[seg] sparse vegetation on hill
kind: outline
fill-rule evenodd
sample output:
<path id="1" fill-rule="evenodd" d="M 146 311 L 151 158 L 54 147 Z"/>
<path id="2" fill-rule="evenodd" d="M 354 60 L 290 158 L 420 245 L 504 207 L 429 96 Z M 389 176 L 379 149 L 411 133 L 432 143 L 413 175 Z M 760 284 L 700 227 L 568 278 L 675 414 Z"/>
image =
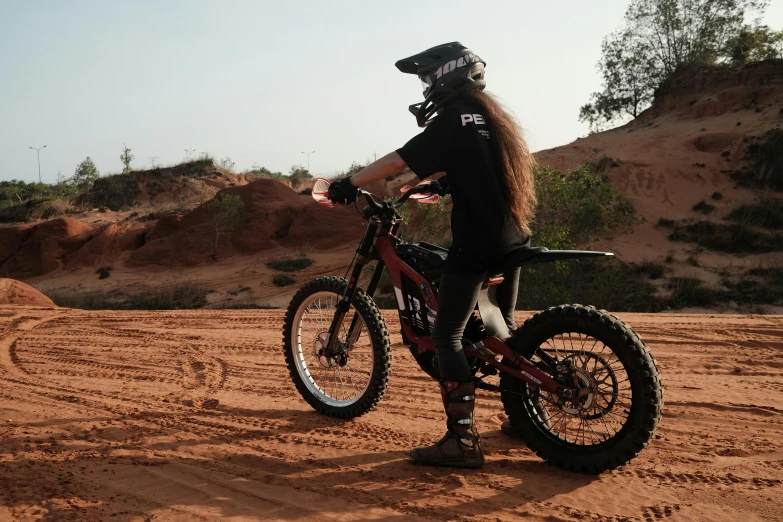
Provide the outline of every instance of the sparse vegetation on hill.
<path id="1" fill-rule="evenodd" d="M 740 224 L 726 224 L 703 221 L 676 225 L 669 237 L 670 240 L 675 241 L 695 243 L 705 248 L 730 253 L 759 253 L 783 251 L 783 234 L 777 234 L 762 232 Z"/>
<path id="2" fill-rule="evenodd" d="M 299 257 L 291 257 L 275 258 L 267 260 L 265 263 L 269 268 L 283 272 L 293 272 L 302 270 L 312 265 L 313 264 L 313 260 L 302 253 Z"/>
<path id="3" fill-rule="evenodd" d="M 783 129 L 773 129 L 762 136 L 752 137 L 747 137 L 748 145 L 745 159 L 748 163 L 743 168 L 731 173 L 731 177 L 741 186 L 773 189 L 777 191 L 783 191 Z"/>
<path id="4" fill-rule="evenodd" d="M 769 229 L 783 229 L 783 200 L 769 198 L 765 198 L 754 204 L 743 205 L 731 211 L 726 217 L 726 219 L 745 225 L 761 227 Z"/>
<path id="5" fill-rule="evenodd" d="M 163 288 L 141 288 L 133 293 L 116 289 L 108 291 L 83 291 L 71 288 L 55 288 L 43 291 L 54 303 L 61 307 L 76 308 L 90 310 L 156 310 L 195 309 L 205 307 L 208 290 L 200 286 L 194 285 L 178 285 L 173 287 Z"/>

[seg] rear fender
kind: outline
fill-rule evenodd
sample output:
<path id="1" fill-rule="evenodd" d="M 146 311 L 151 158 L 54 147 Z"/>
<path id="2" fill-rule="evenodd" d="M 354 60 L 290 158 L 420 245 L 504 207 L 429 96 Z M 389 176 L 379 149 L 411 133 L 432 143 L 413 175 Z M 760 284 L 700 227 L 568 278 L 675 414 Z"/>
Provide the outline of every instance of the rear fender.
<path id="1" fill-rule="evenodd" d="M 613 257 L 615 254 L 608 252 L 604 252 L 580 250 L 545 250 L 531 257 L 524 262 L 523 265 L 531 264 L 555 261 L 562 261 L 582 258 L 599 257 Z"/>

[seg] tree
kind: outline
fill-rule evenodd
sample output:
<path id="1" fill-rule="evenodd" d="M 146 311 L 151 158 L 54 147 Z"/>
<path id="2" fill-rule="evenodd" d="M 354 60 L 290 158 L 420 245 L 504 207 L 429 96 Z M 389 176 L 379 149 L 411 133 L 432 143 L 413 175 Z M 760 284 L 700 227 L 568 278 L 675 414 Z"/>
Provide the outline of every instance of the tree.
<path id="1" fill-rule="evenodd" d="M 213 218 L 215 229 L 215 242 L 213 252 L 211 256 L 213 260 L 218 260 L 218 253 L 219 239 L 221 235 L 226 235 L 230 238 L 234 231 L 238 229 L 241 224 L 245 209 L 244 204 L 240 196 L 231 194 L 218 195 L 210 204 L 213 211 Z"/>
<path id="2" fill-rule="evenodd" d="M 73 175 L 69 181 L 81 192 L 88 190 L 94 181 L 100 177 L 100 174 L 96 166 L 89 156 L 77 166 Z"/>
<path id="3" fill-rule="evenodd" d="M 235 165 L 235 162 L 231 160 L 231 158 L 227 156 L 219 161 L 220 167 L 228 171 L 232 171 Z"/>
<path id="4" fill-rule="evenodd" d="M 602 45 L 602 56 L 598 64 L 603 80 L 603 91 L 592 94 L 591 101 L 580 109 L 580 121 L 587 121 L 593 129 L 635 116 L 651 104 L 656 89 L 681 66 L 710 66 L 734 63 L 730 53 L 731 43 L 735 42 L 745 28 L 751 27 L 751 33 L 758 35 L 759 24 L 748 26 L 745 19 L 753 13 L 762 14 L 767 6 L 768 0 L 632 0 L 625 14 L 624 27 L 606 37 Z"/>
<path id="5" fill-rule="evenodd" d="M 292 183 L 298 183 L 303 181 L 308 180 L 313 178 L 312 174 L 305 168 L 301 166 L 292 166 L 289 173 L 289 178 Z"/>
<path id="6" fill-rule="evenodd" d="M 767 26 L 761 26 L 753 27 L 746 24 L 737 35 L 727 41 L 726 52 L 732 66 L 740 66 L 750 62 L 783 57 L 783 31 L 773 31 Z"/>
<path id="7" fill-rule="evenodd" d="M 123 152 L 120 157 L 120 159 L 124 166 L 124 171 L 126 172 L 130 171 L 130 165 L 133 160 L 135 156 L 131 154 L 131 150 L 126 146 L 123 147 Z"/>

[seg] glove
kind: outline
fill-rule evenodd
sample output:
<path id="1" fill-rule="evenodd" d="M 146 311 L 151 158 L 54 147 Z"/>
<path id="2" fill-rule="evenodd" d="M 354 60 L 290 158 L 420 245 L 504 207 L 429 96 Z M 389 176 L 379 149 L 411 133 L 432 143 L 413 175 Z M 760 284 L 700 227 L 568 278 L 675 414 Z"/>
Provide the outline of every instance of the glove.
<path id="1" fill-rule="evenodd" d="M 437 192 L 440 196 L 444 196 L 449 194 L 450 186 L 448 176 L 443 176 L 436 181 L 439 186 Z"/>
<path id="2" fill-rule="evenodd" d="M 329 198 L 331 202 L 339 204 L 349 204 L 355 202 L 358 194 L 359 188 L 352 185 L 350 181 L 351 177 L 340 179 L 330 184 L 329 191 Z"/>

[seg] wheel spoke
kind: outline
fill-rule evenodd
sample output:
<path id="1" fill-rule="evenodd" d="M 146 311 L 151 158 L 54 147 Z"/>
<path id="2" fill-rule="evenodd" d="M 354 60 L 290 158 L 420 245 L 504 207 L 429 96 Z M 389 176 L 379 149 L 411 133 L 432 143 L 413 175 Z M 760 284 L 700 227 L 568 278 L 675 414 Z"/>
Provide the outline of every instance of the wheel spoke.
<path id="1" fill-rule="evenodd" d="M 540 344 L 534 355 L 537 367 L 551 373 L 554 369 L 545 364 L 538 353 L 545 352 L 559 364 L 570 360 L 570 371 L 581 387 L 588 390 L 580 399 L 573 402 L 565 401 L 554 395 L 545 392 L 529 393 L 526 398 L 531 417 L 543 429 L 565 442 L 579 446 L 590 446 L 602 444 L 616 435 L 628 420 L 632 399 L 629 377 L 622 361 L 612 349 L 599 339 L 582 332 L 563 332 L 554 335 Z"/>

